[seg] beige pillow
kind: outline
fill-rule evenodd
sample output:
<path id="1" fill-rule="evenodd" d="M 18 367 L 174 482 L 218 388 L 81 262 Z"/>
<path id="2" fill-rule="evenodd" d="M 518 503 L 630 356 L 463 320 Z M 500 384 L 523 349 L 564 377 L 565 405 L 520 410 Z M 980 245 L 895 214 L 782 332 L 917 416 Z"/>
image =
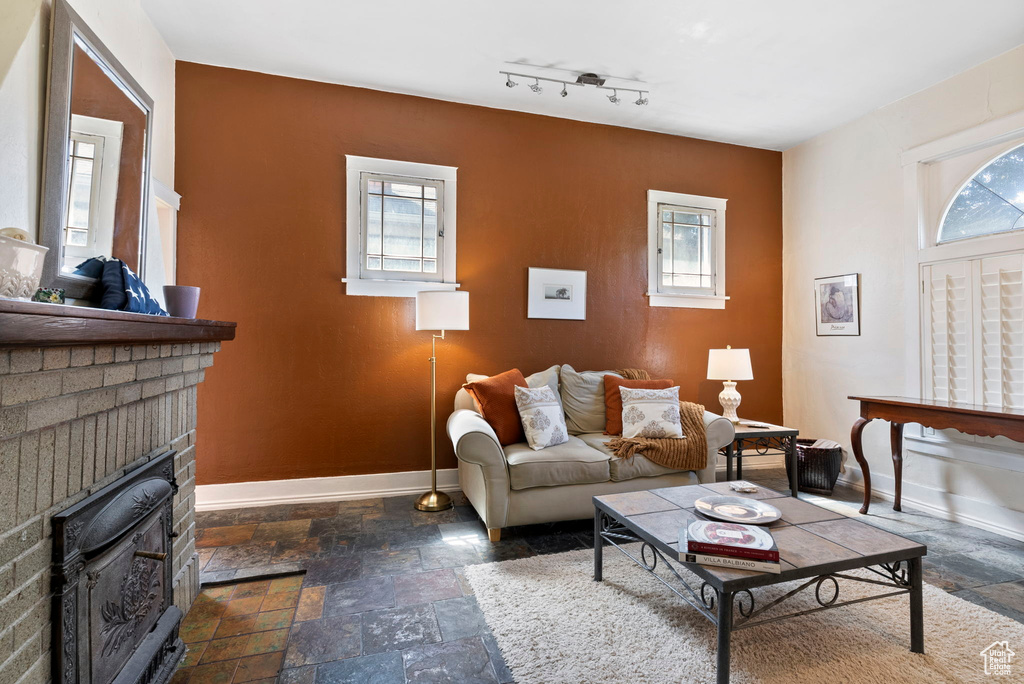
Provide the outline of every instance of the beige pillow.
<path id="1" fill-rule="evenodd" d="M 632 389 L 621 386 L 623 438 L 639 437 L 646 438 L 683 438 L 679 405 L 679 386 L 666 389 Z"/>
<path id="2" fill-rule="evenodd" d="M 562 410 L 558 397 L 548 385 L 537 388 L 514 387 L 515 400 L 528 444 L 535 451 L 567 442 L 568 438 Z"/>
<path id="3" fill-rule="evenodd" d="M 566 425 L 570 434 L 577 434 L 604 431 L 606 423 L 604 375 L 621 376 L 613 371 L 590 371 L 578 372 L 569 365 L 563 365 L 560 372 L 562 405 L 566 415 Z"/>
<path id="4" fill-rule="evenodd" d="M 529 388 L 537 388 L 545 385 L 551 388 L 557 398 L 559 394 L 559 366 L 556 365 L 544 370 L 533 374 L 525 378 Z M 466 377 L 467 384 L 485 379 L 491 376 L 469 373 Z"/>

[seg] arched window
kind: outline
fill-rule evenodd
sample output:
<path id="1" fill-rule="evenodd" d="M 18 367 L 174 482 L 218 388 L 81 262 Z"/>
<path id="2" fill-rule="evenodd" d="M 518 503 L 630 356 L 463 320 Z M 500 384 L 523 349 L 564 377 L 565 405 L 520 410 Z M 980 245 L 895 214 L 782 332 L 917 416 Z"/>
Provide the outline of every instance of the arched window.
<path id="1" fill-rule="evenodd" d="M 967 182 L 950 204 L 941 223 L 938 239 L 939 243 L 1024 229 L 1024 144 L 994 159 Z"/>

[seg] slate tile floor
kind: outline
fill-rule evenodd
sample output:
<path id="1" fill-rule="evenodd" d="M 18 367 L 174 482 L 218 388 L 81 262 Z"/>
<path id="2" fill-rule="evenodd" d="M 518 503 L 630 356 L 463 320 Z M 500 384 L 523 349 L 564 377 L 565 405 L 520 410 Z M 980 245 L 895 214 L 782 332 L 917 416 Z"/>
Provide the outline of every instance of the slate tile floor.
<path id="1" fill-rule="evenodd" d="M 192 666 L 190 683 L 239 680 L 267 672 L 243 666 L 239 656 L 232 675 L 224 675 L 227 665 L 202 671 L 204 657 L 210 658 L 212 645 L 224 638 L 215 627 L 212 640 L 199 626 L 212 620 L 211 603 L 225 603 L 223 591 L 252 591 L 250 578 L 305 570 L 305 574 L 262 583 L 269 588 L 295 585 L 294 604 L 278 609 L 267 594 L 260 604 L 291 614 L 292 621 L 283 649 L 266 653 L 262 666 L 277 658 L 280 682 L 302 684 L 460 682 L 508 683 L 513 680 L 461 570 L 468 565 L 592 547 L 592 522 L 584 521 L 504 529 L 500 543 L 490 544 L 484 527 L 461 494 L 455 494 L 455 509 L 434 514 L 414 511 L 413 496 L 197 513 L 197 542 L 203 582 L 243 582 L 207 589 L 187 617 L 185 630 L 194 643 L 182 672 Z M 840 485 L 832 498 L 801 494 L 801 498 L 929 545 L 924 579 L 954 594 L 1024 623 L 1024 543 L 909 509 L 897 514 L 881 499 L 874 503 L 870 515 L 859 516 L 860 492 Z M 748 470 L 748 479 L 779 491 L 789 491 L 783 470 Z M 240 616 L 256 604 L 250 601 L 230 610 Z M 261 637 L 259 643 L 280 644 L 276 624 L 273 637 Z M 220 622 L 233 619 L 225 607 Z M 227 605 L 247 598 L 233 595 Z"/>

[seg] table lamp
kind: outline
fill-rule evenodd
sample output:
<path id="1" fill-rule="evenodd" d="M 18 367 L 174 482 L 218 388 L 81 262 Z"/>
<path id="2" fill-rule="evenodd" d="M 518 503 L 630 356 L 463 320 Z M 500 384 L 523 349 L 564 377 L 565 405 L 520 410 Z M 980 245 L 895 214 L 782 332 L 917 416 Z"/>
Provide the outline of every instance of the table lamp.
<path id="1" fill-rule="evenodd" d="M 722 415 L 734 423 L 738 423 L 737 409 L 741 402 L 741 395 L 736 389 L 736 380 L 753 380 L 749 349 L 733 349 L 729 346 L 725 349 L 709 349 L 707 380 L 722 380 L 724 388 L 719 395 L 719 400 L 724 410 Z"/>
<path id="2" fill-rule="evenodd" d="M 430 359 L 431 404 L 430 419 L 431 473 L 431 491 L 424 494 L 417 499 L 413 506 L 418 510 L 434 512 L 449 509 L 452 505 L 451 498 L 446 494 L 437 490 L 436 448 L 436 339 L 445 339 L 445 330 L 469 330 L 469 294 L 464 291 L 421 291 L 416 294 L 416 330 L 438 330 L 441 334 L 432 336 L 432 351 Z"/>

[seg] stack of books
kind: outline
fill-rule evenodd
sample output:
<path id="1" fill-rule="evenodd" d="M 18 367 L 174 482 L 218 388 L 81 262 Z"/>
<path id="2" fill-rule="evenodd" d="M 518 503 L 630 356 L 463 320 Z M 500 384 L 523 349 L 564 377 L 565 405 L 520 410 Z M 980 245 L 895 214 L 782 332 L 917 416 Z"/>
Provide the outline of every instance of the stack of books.
<path id="1" fill-rule="evenodd" d="M 681 562 L 773 573 L 781 573 L 778 548 L 770 531 L 762 527 L 734 523 L 707 521 L 696 521 L 680 529 L 679 558 Z"/>

